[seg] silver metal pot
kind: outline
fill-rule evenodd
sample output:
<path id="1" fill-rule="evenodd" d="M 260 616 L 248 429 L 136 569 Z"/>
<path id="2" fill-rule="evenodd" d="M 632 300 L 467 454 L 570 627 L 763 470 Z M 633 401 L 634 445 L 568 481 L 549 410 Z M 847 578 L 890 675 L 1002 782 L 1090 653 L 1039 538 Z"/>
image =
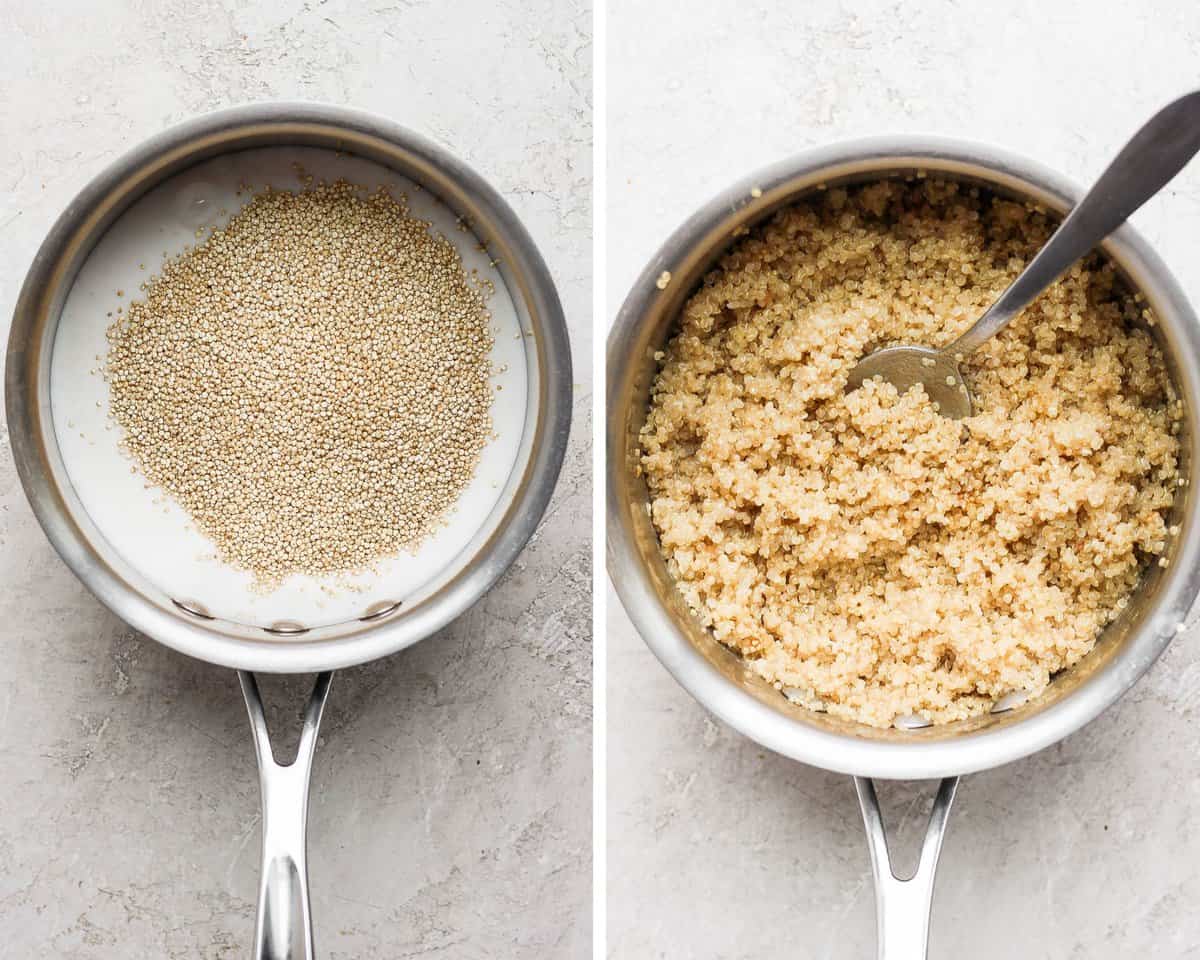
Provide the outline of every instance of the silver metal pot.
<path id="1" fill-rule="evenodd" d="M 215 113 L 179 125 L 133 149 L 92 181 L 63 213 L 36 255 L 18 299 L 10 334 L 6 375 L 6 406 L 13 454 L 27 496 L 51 543 L 78 577 L 112 611 L 136 629 L 185 654 L 239 670 L 259 757 L 263 805 L 263 862 L 255 956 L 275 958 L 311 958 L 312 939 L 305 860 L 305 820 L 311 756 L 332 670 L 395 653 L 445 626 L 483 595 L 511 564 L 537 526 L 553 490 L 566 448 L 571 408 L 570 352 L 562 309 L 545 263 L 510 207 L 478 174 L 440 147 L 393 123 L 359 112 L 313 104 L 281 103 L 249 106 Z M 409 601 L 370 606 L 345 621 L 322 626 L 262 625 L 218 619 L 188 599 L 167 594 L 104 537 L 85 509 L 73 485 L 55 432 L 50 390 L 53 347 L 66 297 L 80 268 L 107 229 L 144 194 L 171 177 L 213 157 L 271 145 L 317 147 L 368 159 L 418 183 L 468 223 L 496 261 L 525 335 L 526 414 L 515 464 L 488 518 L 439 579 Z M 286 766 L 275 763 L 252 671 L 320 674 L 310 700 L 296 762 Z"/>
<path id="2" fill-rule="evenodd" d="M 1169 548 L 1167 568 L 1151 567 L 1123 614 L 1104 632 L 1089 656 L 1055 678 L 1043 695 L 1017 706 L 1002 702 L 992 714 L 946 725 L 880 730 L 815 712 L 790 702 L 698 624 L 677 591 L 663 561 L 649 515 L 648 492 L 638 474 L 638 433 L 645 419 L 649 389 L 657 367 L 654 355 L 666 341 L 682 304 L 740 231 L 817 188 L 918 172 L 980 183 L 999 193 L 1036 202 L 1061 215 L 1083 192 L 1060 176 L 1031 161 L 984 145 L 926 137 L 885 137 L 846 142 L 808 152 L 757 172 L 710 201 L 673 233 L 639 277 L 618 314 L 607 343 L 607 561 L 611 579 L 634 625 L 671 674 L 712 713 L 764 746 L 802 762 L 855 776 L 874 867 L 880 956 L 924 957 L 934 870 L 958 777 L 1024 757 L 1061 739 L 1100 714 L 1144 673 L 1178 631 L 1200 587 L 1197 499 L 1190 482 L 1179 491 L 1170 521 L 1182 530 Z M 1200 333 L 1195 314 L 1164 264 L 1128 224 L 1103 243 L 1103 250 L 1156 313 L 1154 330 L 1185 408 L 1182 463 L 1185 478 L 1196 461 L 1200 410 Z M 941 779 L 917 873 L 903 882 L 894 875 L 872 779 Z M 655 283 L 665 270 L 671 277 L 664 290 Z"/>

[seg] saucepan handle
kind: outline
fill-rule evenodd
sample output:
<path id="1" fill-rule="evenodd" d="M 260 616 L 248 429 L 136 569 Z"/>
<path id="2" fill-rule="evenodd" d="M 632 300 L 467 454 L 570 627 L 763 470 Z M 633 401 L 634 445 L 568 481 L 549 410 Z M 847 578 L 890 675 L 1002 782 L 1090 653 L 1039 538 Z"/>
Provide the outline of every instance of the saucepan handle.
<path id="1" fill-rule="evenodd" d="M 290 764 L 282 765 L 275 761 L 263 706 L 254 674 L 239 670 L 242 690 L 252 727 L 260 777 L 262 812 L 262 859 L 253 960 L 311 960 L 314 956 L 306 861 L 306 825 L 311 763 L 322 715 L 333 673 L 319 673 L 308 703 L 296 757 Z"/>
<path id="2" fill-rule="evenodd" d="M 942 779 L 932 808 L 917 868 L 912 877 L 900 879 L 892 868 L 886 832 L 874 784 L 871 779 L 856 777 L 855 782 L 868 839 L 874 878 L 877 922 L 877 955 L 880 960 L 926 960 L 929 924 L 935 873 L 948 818 L 958 785 L 958 777 Z"/>

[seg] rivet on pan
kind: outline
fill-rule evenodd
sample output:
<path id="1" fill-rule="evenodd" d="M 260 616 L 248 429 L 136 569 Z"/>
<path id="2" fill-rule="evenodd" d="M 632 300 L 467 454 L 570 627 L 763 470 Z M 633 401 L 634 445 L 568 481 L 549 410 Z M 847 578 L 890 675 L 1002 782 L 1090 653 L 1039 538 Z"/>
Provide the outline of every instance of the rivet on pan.
<path id="1" fill-rule="evenodd" d="M 206 620 L 213 620 L 214 618 L 202 605 L 195 601 L 191 600 L 180 600 L 172 598 L 173 604 L 183 611 L 198 618 Z"/>
<path id="2" fill-rule="evenodd" d="M 402 601 L 380 601 L 368 607 L 364 615 L 358 619 L 363 622 L 368 622 L 381 619 L 399 609 L 402 605 Z"/>
<path id="3" fill-rule="evenodd" d="M 816 712 L 827 712 L 827 705 L 816 695 L 814 691 L 797 688 L 783 688 L 781 692 L 790 702 L 798 704 Z"/>
<path id="4" fill-rule="evenodd" d="M 920 729 L 931 726 L 931 721 L 923 717 L 915 715 L 910 715 L 906 716 L 898 717 L 894 720 L 894 726 L 899 729 L 906 730 L 911 730 Z"/>
<path id="5" fill-rule="evenodd" d="M 278 635 L 298 635 L 308 632 L 309 628 L 295 621 L 277 621 L 270 626 L 261 628 L 266 632 Z"/>
<path id="6" fill-rule="evenodd" d="M 1010 692 L 999 699 L 993 707 L 991 712 L 994 714 L 1008 712 L 1025 703 L 1028 699 L 1029 695 L 1028 691 L 1022 690 Z"/>

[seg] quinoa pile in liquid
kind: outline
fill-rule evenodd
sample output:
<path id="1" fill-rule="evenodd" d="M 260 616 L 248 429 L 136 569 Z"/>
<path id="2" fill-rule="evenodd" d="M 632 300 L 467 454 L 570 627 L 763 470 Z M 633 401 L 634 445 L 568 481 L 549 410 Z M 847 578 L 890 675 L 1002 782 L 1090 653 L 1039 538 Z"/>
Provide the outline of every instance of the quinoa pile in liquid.
<path id="1" fill-rule="evenodd" d="M 964 364 L 978 413 L 962 422 L 941 418 L 919 386 L 904 395 L 878 380 L 844 395 L 848 372 L 869 350 L 892 344 L 945 345 L 975 321 L 1024 267 L 1054 227 L 1042 213 L 964 185 L 917 179 L 830 190 L 781 212 L 732 248 L 688 302 L 664 355 L 641 436 L 643 470 L 662 550 L 688 604 L 720 641 L 744 655 L 761 675 L 800 703 L 881 728 L 912 714 L 940 724 L 985 712 L 1005 693 L 1043 690 L 1053 674 L 1079 660 L 1126 602 L 1147 562 L 1163 552 L 1168 535 L 1164 519 L 1178 481 L 1178 405 L 1161 356 L 1111 265 L 1095 255 L 1074 268 Z"/>
<path id="2" fill-rule="evenodd" d="M 123 431 L 122 445 L 146 478 L 178 501 L 225 562 L 250 572 L 265 591 L 295 573 L 319 576 L 367 570 L 376 560 L 415 547 L 441 523 L 471 479 L 491 429 L 489 282 L 468 275 L 455 246 L 381 188 L 372 195 L 340 180 L 295 193 L 269 190 L 258 194 L 223 228 L 165 266 L 108 331 L 110 346 L 104 369 L 110 388 L 110 412 Z"/>

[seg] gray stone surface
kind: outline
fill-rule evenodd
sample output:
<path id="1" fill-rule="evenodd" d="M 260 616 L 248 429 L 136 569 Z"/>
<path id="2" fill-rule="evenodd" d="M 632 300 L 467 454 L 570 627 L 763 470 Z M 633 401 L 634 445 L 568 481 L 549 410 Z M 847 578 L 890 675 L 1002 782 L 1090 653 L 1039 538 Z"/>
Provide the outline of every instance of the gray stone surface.
<path id="1" fill-rule="evenodd" d="M 609 3 L 608 298 L 614 312 L 636 274 L 671 229 L 719 188 L 774 159 L 843 137 L 890 132 L 933 132 L 994 142 L 1037 158 L 1082 182 L 1094 177 L 1135 127 L 1164 101 L 1198 84 L 1200 16 L 1194 3 L 1177 0 L 976 4 L 937 0 L 923 2 L 664 4 L 649 18 L 634 0 Z M 608 642 L 609 956 L 623 960 L 761 960 L 768 957 L 845 958 L 872 956 L 875 925 L 867 853 L 851 782 L 768 753 L 708 717 L 669 677 L 639 641 L 610 592 Z M 1200 956 L 1200 725 L 1200 637 L 1194 627 L 1183 634 L 1130 695 L 1084 731 L 1031 759 L 964 780 L 949 831 L 935 901 L 931 957 L 1091 958 Z M 1200 303 L 1200 166 L 1199 161 L 1135 219 L 1194 299 Z M 912 828 L 930 787 L 904 784 L 885 791 L 885 811 Z"/>
<path id="2" fill-rule="evenodd" d="M 342 0 L 256 4 L 169 1 L 0 5 L 0 136 L 6 155 L 0 175 L 0 313 L 6 324 L 27 264 L 53 219 L 86 181 L 129 145 L 197 112 L 251 100 L 303 98 L 350 104 L 389 116 L 448 145 L 500 188 L 532 231 L 559 285 L 572 329 L 576 382 L 573 440 L 558 491 L 536 539 L 491 595 L 447 630 L 400 655 L 337 675 L 313 774 L 310 855 L 317 945 L 326 958 L 482 957 L 585 957 L 590 953 L 590 355 L 591 13 L 586 2 L 360 3 Z M 249 732 L 233 672 L 184 659 L 127 629 L 88 594 L 53 554 L 25 503 L 6 448 L 0 455 L 0 743 L 0 955 L 13 958 L 240 957 L 247 954 L 257 882 L 258 799 Z M 290 722 L 306 684 L 295 680 L 269 688 Z"/>

